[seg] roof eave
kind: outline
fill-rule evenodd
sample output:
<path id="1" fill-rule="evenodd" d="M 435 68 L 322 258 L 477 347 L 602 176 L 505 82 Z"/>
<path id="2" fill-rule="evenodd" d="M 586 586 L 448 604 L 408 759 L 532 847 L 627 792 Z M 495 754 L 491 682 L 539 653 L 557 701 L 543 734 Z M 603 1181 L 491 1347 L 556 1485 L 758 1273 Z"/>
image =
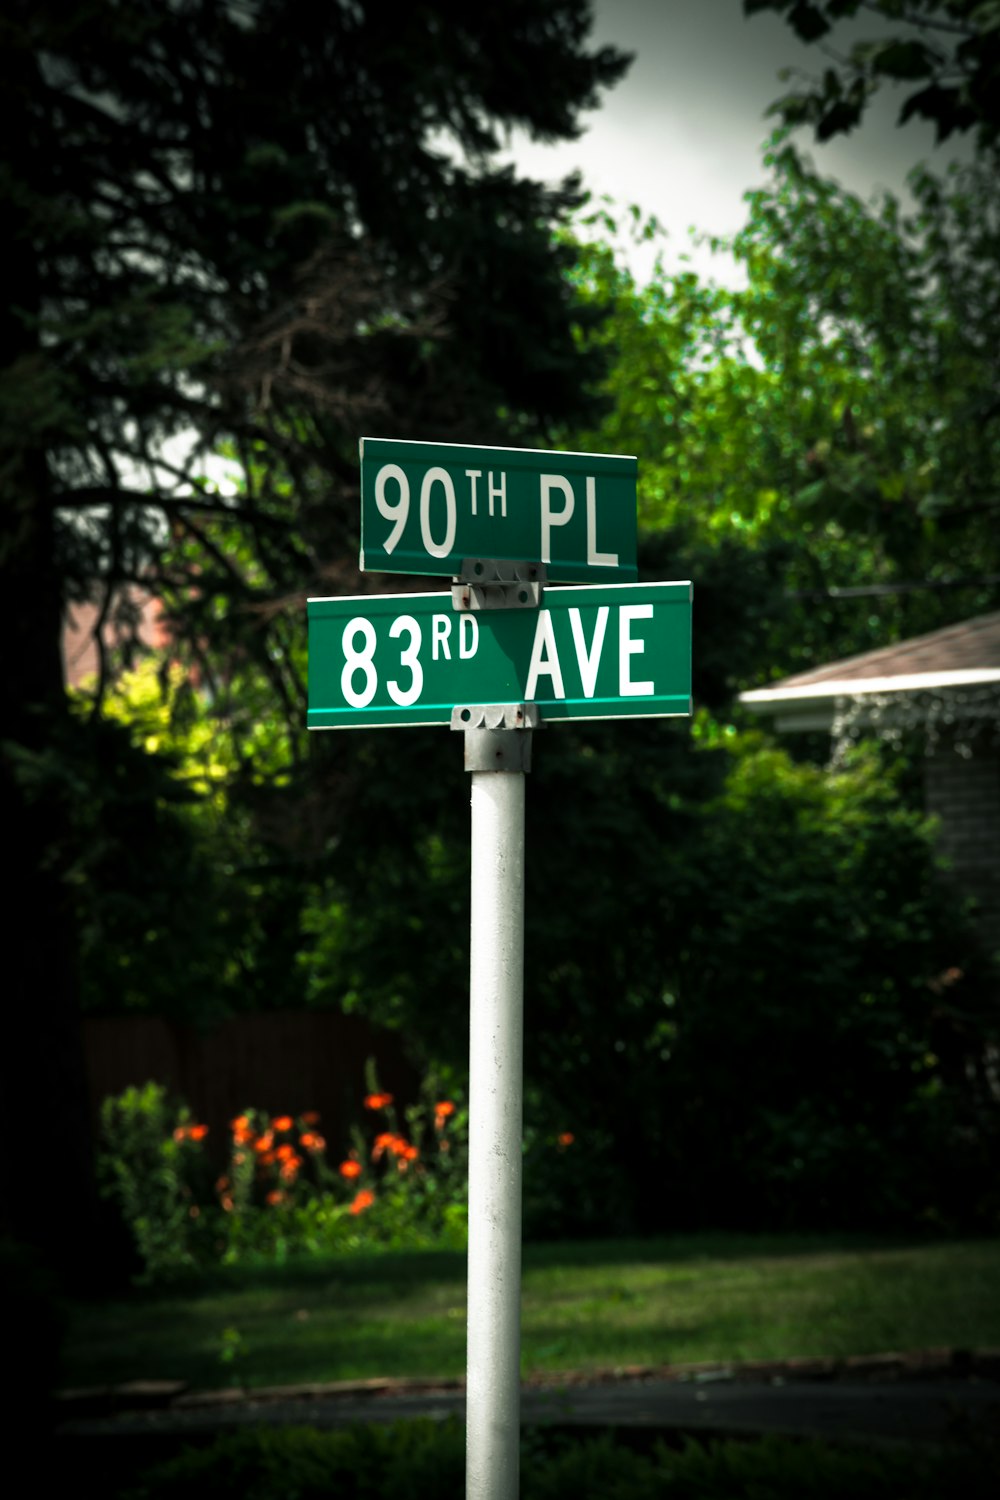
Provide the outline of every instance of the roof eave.
<path id="1" fill-rule="evenodd" d="M 739 695 L 739 701 L 756 713 L 777 714 L 793 709 L 797 713 L 814 715 L 826 709 L 832 719 L 833 706 L 836 700 L 894 693 L 919 693 L 959 687 L 979 686 L 1000 683 L 1000 668 L 976 668 L 878 677 L 834 679 L 792 686 L 774 685 L 770 687 L 748 690 Z"/>

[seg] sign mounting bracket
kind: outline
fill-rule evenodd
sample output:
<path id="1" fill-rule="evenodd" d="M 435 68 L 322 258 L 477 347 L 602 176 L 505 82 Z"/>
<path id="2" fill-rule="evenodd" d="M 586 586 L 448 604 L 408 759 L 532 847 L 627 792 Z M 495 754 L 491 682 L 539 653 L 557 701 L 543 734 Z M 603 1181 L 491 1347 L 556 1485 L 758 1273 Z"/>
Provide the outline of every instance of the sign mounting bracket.
<path id="1" fill-rule="evenodd" d="M 529 730 L 541 727 L 541 720 L 537 704 L 518 703 L 514 704 L 475 705 L 458 705 L 453 708 L 450 725 L 450 729 L 466 731 L 478 729 L 495 730 Z"/>
<path id="2" fill-rule="evenodd" d="M 543 563 L 516 563 L 487 559 L 463 559 L 461 572 L 452 578 L 452 607 L 459 611 L 477 611 L 495 609 L 539 608 L 544 586 L 547 579 L 547 571 Z"/>

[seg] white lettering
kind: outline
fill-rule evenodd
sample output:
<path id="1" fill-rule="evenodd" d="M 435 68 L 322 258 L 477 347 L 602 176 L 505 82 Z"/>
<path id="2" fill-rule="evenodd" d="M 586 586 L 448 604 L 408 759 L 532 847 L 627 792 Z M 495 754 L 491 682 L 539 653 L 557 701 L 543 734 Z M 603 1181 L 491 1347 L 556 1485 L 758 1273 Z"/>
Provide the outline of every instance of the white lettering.
<path id="1" fill-rule="evenodd" d="M 633 640 L 630 633 L 630 627 L 633 620 L 653 618 L 653 603 L 620 606 L 619 612 L 619 696 L 651 696 L 654 692 L 654 681 L 632 681 L 630 674 L 630 655 L 645 653 L 645 642 Z"/>
<path id="2" fill-rule="evenodd" d="M 588 699 L 594 696 L 596 682 L 606 631 L 609 609 L 608 605 L 603 605 L 598 608 L 590 650 L 588 653 L 583 630 L 581 611 L 575 607 L 568 610 L 584 695 Z"/>
<path id="3" fill-rule="evenodd" d="M 377 674 L 372 660 L 377 642 L 375 627 L 365 617 L 355 617 L 345 625 L 342 635 L 342 649 L 346 660 L 341 675 L 341 689 L 344 699 L 349 705 L 360 708 L 366 707 L 374 697 L 377 689 Z M 360 692 L 354 692 L 354 674 L 359 671 L 364 674 L 364 686 Z M 355 647 L 356 638 L 360 633 L 364 647 L 359 651 Z"/>
<path id="4" fill-rule="evenodd" d="M 421 486 L 420 499 L 420 524 L 422 541 L 427 552 L 433 557 L 442 558 L 452 553 L 455 537 L 457 513 L 455 492 L 451 477 L 447 471 L 440 467 L 431 467 L 424 475 Z M 432 490 L 435 484 L 440 484 L 444 491 L 446 506 L 446 522 L 444 538 L 440 544 L 434 541 L 430 527 L 430 507 Z"/>
<path id="5" fill-rule="evenodd" d="M 542 608 L 539 612 L 533 644 L 525 693 L 526 701 L 532 701 L 537 693 L 538 679 L 541 675 L 548 675 L 552 681 L 553 697 L 560 699 L 565 698 L 563 679 L 553 629 L 550 612 Z"/>
<path id="6" fill-rule="evenodd" d="M 421 693 L 423 682 L 423 670 L 418 658 L 421 641 L 421 632 L 419 624 L 412 616 L 405 615 L 396 618 L 389 630 L 389 638 L 398 638 L 405 630 L 410 636 L 409 646 L 401 652 L 400 665 L 409 669 L 411 674 L 411 682 L 408 688 L 402 689 L 396 681 L 388 680 L 386 686 L 389 695 L 395 703 L 401 706 L 408 706 L 414 703 Z"/>
<path id="7" fill-rule="evenodd" d="M 619 554 L 598 552 L 596 548 L 596 479 L 588 475 L 586 482 L 587 538 L 587 562 L 591 565 L 617 567 Z"/>
<path id="8" fill-rule="evenodd" d="M 404 529 L 408 515 L 410 498 L 410 489 L 406 474 L 400 466 L 395 464 L 385 464 L 378 470 L 375 482 L 375 502 L 379 512 L 385 519 L 395 522 L 383 545 L 386 553 L 390 555 L 398 543 Z M 386 495 L 386 484 L 391 479 L 395 479 L 399 488 L 399 496 L 394 504 Z"/>
<path id="9" fill-rule="evenodd" d="M 431 626 L 432 640 L 432 660 L 439 660 L 439 646 L 444 659 L 451 660 L 451 654 L 449 640 L 452 627 L 452 617 L 447 615 L 436 615 L 432 616 Z"/>
<path id="10" fill-rule="evenodd" d="M 477 617 L 473 614 L 461 614 L 459 618 L 459 658 L 468 659 L 475 656 L 478 650 L 479 640 L 479 627 Z"/>
<path id="11" fill-rule="evenodd" d="M 481 475 L 483 471 L 473 470 L 466 470 L 466 475 L 470 480 L 470 495 L 471 515 L 477 515 L 477 501 L 476 482 Z"/>
<path id="12" fill-rule="evenodd" d="M 541 563 L 551 563 L 551 527 L 566 524 L 571 518 L 574 508 L 574 496 L 572 486 L 569 480 L 560 475 L 540 475 L 541 524 Z M 550 496 L 553 490 L 561 491 L 566 502 L 563 510 L 557 513 L 551 511 Z"/>
<path id="13" fill-rule="evenodd" d="M 494 483 L 494 474 L 490 470 L 488 481 L 489 513 L 492 518 L 494 514 L 494 499 L 501 499 L 501 515 L 505 518 L 507 513 L 506 490 L 506 474 L 502 472 L 500 476 L 500 484 L 498 488 Z"/>

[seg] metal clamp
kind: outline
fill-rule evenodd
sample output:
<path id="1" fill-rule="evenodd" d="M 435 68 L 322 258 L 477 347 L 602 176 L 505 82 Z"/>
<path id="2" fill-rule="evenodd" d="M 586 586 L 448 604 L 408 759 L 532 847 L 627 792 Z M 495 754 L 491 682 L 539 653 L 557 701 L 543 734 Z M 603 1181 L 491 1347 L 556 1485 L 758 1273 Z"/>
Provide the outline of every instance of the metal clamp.
<path id="1" fill-rule="evenodd" d="M 466 731 L 478 729 L 499 730 L 533 729 L 541 726 L 538 704 L 521 704 L 505 705 L 461 705 L 453 707 L 450 725 L 450 729 Z"/>
<path id="2" fill-rule="evenodd" d="M 452 580 L 452 603 L 454 609 L 461 611 L 539 607 L 546 578 L 545 564 L 530 562 L 512 562 L 487 559 L 464 559 L 460 573 Z"/>
<path id="3" fill-rule="evenodd" d="M 463 559 L 460 571 L 454 578 L 454 583 L 468 583 L 481 584 L 522 582 L 544 584 L 547 580 L 547 569 L 544 563 L 527 561 L 523 562 L 477 558 Z"/>
<path id="4" fill-rule="evenodd" d="M 464 739 L 464 768 L 471 773 L 525 773 L 531 771 L 531 755 L 533 739 L 531 732 L 521 733 L 502 728 L 473 728 L 466 731 Z"/>

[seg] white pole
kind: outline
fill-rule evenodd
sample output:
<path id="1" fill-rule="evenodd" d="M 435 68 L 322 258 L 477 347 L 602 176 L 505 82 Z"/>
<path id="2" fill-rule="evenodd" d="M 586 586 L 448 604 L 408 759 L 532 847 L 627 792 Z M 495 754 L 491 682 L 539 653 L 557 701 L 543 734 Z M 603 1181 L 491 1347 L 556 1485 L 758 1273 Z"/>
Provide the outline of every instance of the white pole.
<path id="1" fill-rule="evenodd" d="M 467 1367 L 467 1500 L 517 1500 L 519 1481 L 521 1223 L 523 1048 L 524 774 L 530 755 L 530 731 L 475 730 L 466 733 L 466 764 L 471 771 L 471 993 Z"/>

